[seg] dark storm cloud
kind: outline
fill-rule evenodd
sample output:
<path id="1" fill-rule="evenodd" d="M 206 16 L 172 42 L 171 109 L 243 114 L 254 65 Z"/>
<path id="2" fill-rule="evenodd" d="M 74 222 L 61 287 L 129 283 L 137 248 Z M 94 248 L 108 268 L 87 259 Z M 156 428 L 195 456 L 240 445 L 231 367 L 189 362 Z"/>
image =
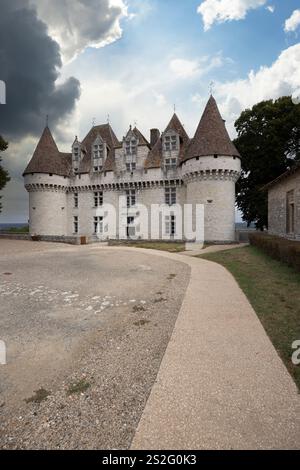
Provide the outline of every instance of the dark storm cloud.
<path id="1" fill-rule="evenodd" d="M 47 113 L 49 117 L 49 121 L 53 126 L 73 110 L 76 100 L 80 94 L 80 86 L 79 81 L 72 77 L 62 84 L 58 85 L 55 84 L 59 74 L 59 70 L 62 66 L 59 46 L 48 34 L 46 25 L 38 19 L 35 10 L 29 5 L 27 0 L 1 0 L 0 21 L 0 80 L 4 80 L 6 84 L 6 105 L 0 105 L 0 133 L 7 138 L 20 139 L 28 134 L 39 135 L 45 123 Z"/>

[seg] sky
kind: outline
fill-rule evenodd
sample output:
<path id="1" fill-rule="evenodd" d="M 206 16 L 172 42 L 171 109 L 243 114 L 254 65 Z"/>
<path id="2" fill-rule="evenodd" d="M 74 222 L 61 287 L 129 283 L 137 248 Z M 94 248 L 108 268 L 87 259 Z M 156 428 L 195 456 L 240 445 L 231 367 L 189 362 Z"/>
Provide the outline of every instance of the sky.
<path id="1" fill-rule="evenodd" d="M 11 181 L 2 192 L 3 211 L 0 215 L 0 223 L 26 222 L 28 218 L 28 196 L 24 188 L 22 174 L 32 154 L 48 118 L 49 126 L 61 151 L 69 152 L 76 134 L 82 141 L 94 122 L 98 124 L 109 122 L 120 140 L 125 135 L 130 125 L 136 124 L 143 134 L 149 138 L 149 128 L 156 127 L 163 131 L 175 110 L 192 138 L 212 88 L 231 137 L 235 137 L 234 123 L 242 111 L 265 99 L 273 99 L 300 91 L 300 0 L 63 0 L 0 0 L 1 9 L 0 26 L 0 79 L 6 83 L 6 104 L 0 104 L 0 133 L 9 143 L 9 149 L 3 153 L 3 165 L 9 170 Z"/>

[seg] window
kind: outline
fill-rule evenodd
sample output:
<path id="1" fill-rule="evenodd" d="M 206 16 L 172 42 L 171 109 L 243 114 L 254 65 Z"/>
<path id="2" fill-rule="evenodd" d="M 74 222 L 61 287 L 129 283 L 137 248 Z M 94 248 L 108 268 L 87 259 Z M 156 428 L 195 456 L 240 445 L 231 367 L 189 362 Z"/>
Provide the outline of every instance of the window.
<path id="1" fill-rule="evenodd" d="M 94 159 L 96 159 L 96 160 L 104 157 L 104 147 L 103 143 L 98 143 L 100 144 L 95 144 L 93 148 L 94 148 Z"/>
<path id="2" fill-rule="evenodd" d="M 175 215 L 169 215 L 165 217 L 165 231 L 166 235 L 174 236 L 176 232 L 176 220 Z"/>
<path id="3" fill-rule="evenodd" d="M 165 203 L 169 205 L 177 204 L 176 203 L 176 187 L 168 187 L 166 188 L 165 189 Z"/>
<path id="4" fill-rule="evenodd" d="M 166 158 L 165 161 L 165 168 L 166 170 L 170 170 L 176 168 L 177 164 L 177 159 L 175 158 Z"/>
<path id="5" fill-rule="evenodd" d="M 131 172 L 135 170 L 136 170 L 136 166 L 137 150 L 138 142 L 136 138 L 134 137 L 130 137 L 125 140 L 125 157 L 126 171 Z"/>
<path id="6" fill-rule="evenodd" d="M 167 151 L 177 150 L 178 148 L 178 139 L 176 134 L 172 134 L 174 135 L 165 135 L 164 138 L 164 150 Z"/>
<path id="7" fill-rule="evenodd" d="M 78 208 L 78 193 L 74 193 L 74 208 Z"/>
<path id="8" fill-rule="evenodd" d="M 77 162 L 79 161 L 79 149 L 78 147 L 74 147 L 73 150 L 73 160 Z"/>
<path id="9" fill-rule="evenodd" d="M 136 162 L 130 162 L 128 163 L 127 161 L 126 165 L 126 169 L 128 172 L 132 172 L 132 171 L 136 170 Z"/>
<path id="10" fill-rule="evenodd" d="M 102 191 L 100 192 L 94 192 L 94 207 L 98 207 L 103 205 L 103 193 Z"/>
<path id="11" fill-rule="evenodd" d="M 97 216 L 99 217 L 94 217 L 94 232 L 95 234 L 100 233 L 98 234 L 103 234 L 103 216 Z"/>
<path id="12" fill-rule="evenodd" d="M 287 193 L 286 200 L 287 207 L 286 208 L 286 230 L 288 234 L 293 234 L 295 230 L 295 207 L 294 194 L 294 190 L 292 190 Z"/>
<path id="13" fill-rule="evenodd" d="M 73 220 L 74 228 L 74 233 L 77 234 L 78 232 L 78 216 L 74 216 Z"/>
<path id="14" fill-rule="evenodd" d="M 136 203 L 136 191 L 134 190 L 127 190 L 126 192 L 127 202 L 127 206 L 128 208 L 134 206 Z"/>
<path id="15" fill-rule="evenodd" d="M 137 144 L 138 144 L 137 140 L 133 137 L 129 139 L 126 139 L 125 144 L 125 155 L 136 155 L 137 153 Z"/>
<path id="16" fill-rule="evenodd" d="M 93 167 L 94 171 L 95 172 L 99 172 L 103 170 L 103 165 L 98 165 L 97 167 L 97 165 Z"/>
<path id="17" fill-rule="evenodd" d="M 93 171 L 96 172 L 102 171 L 103 169 L 105 154 L 105 149 L 104 144 L 98 141 L 98 143 L 93 144 Z"/>

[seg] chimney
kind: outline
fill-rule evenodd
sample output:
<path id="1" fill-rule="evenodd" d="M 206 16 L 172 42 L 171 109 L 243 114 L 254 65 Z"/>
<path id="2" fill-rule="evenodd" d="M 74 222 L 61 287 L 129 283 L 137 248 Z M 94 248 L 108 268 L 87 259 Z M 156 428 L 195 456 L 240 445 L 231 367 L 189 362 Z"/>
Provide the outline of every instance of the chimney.
<path id="1" fill-rule="evenodd" d="M 160 137 L 160 131 L 157 129 L 151 129 L 150 132 L 150 143 L 152 149 Z"/>

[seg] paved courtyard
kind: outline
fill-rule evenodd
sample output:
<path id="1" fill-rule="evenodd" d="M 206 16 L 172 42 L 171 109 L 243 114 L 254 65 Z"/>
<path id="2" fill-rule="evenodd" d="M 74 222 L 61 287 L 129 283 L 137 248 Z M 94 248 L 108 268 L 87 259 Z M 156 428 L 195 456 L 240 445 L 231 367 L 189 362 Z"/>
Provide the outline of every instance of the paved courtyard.
<path id="1" fill-rule="evenodd" d="M 165 260 L 137 250 L 133 253 L 99 249 L 97 245 L 80 246 L 0 240 L 0 337 L 7 345 L 7 365 L 0 367 L 0 387 L 1 447 L 67 448 L 90 447 L 124 447 L 128 446 L 156 376 L 162 358 L 177 317 L 189 279 L 189 267 L 177 261 Z M 68 386 L 83 380 L 90 384 L 85 393 L 75 393 L 68 396 Z M 39 389 L 49 392 L 49 397 L 40 403 L 26 402 Z"/>

